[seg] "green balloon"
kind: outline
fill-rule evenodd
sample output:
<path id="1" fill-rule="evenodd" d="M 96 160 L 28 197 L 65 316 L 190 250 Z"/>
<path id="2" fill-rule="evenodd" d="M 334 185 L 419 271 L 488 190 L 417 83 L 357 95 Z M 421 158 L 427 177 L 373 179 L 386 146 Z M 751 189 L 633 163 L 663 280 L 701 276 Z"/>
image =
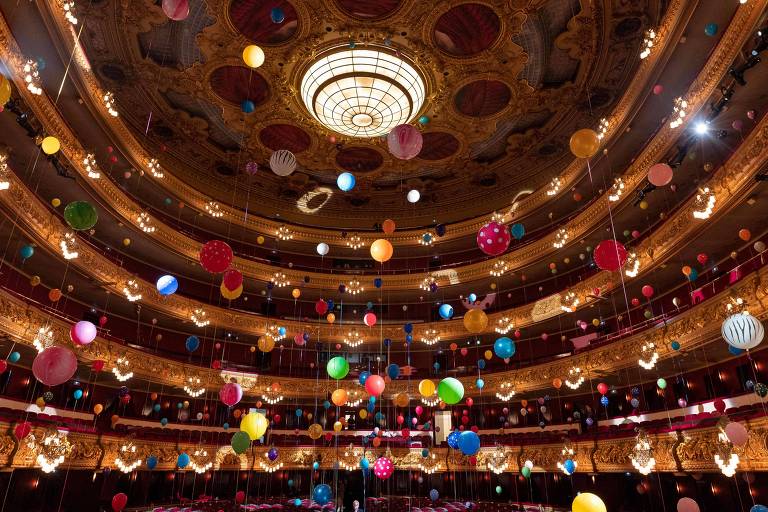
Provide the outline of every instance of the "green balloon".
<path id="1" fill-rule="evenodd" d="M 343 357 L 337 356 L 328 361 L 327 366 L 327 372 L 330 377 L 337 380 L 344 379 L 342 378 L 346 377 L 349 371 L 349 364 Z"/>
<path id="2" fill-rule="evenodd" d="M 666 389 L 667 385 L 666 379 L 660 378 L 657 381 L 657 385 L 661 390 Z"/>
<path id="3" fill-rule="evenodd" d="M 530 468 L 526 466 L 524 466 L 521 471 L 522 475 L 526 478 L 530 478 L 531 472 Z"/>
<path id="4" fill-rule="evenodd" d="M 89 203 L 85 201 L 75 201 L 70 203 L 65 207 L 64 214 L 65 221 L 73 229 L 78 231 L 91 229 L 96 223 L 98 219 L 98 214 L 94 207 Z"/>
<path id="5" fill-rule="evenodd" d="M 232 436 L 231 441 L 231 445 L 236 454 L 241 454 L 246 452 L 250 446 L 251 442 L 249 435 L 243 431 L 238 431 Z"/>
<path id="6" fill-rule="evenodd" d="M 452 377 L 448 377 L 440 381 L 438 388 L 438 395 L 440 399 L 447 404 L 453 405 L 461 401 L 464 395 L 464 388 L 460 381 Z"/>
<path id="7" fill-rule="evenodd" d="M 497 485 L 495 489 L 495 490 L 497 494 L 501 494 L 503 489 L 502 488 L 502 487 Z"/>

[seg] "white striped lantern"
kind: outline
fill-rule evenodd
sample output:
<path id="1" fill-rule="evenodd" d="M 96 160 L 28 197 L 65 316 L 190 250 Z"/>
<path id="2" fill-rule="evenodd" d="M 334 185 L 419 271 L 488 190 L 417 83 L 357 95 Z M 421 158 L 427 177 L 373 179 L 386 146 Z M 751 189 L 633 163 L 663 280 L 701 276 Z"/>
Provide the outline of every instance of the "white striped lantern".
<path id="1" fill-rule="evenodd" d="M 721 332 L 722 336 L 728 344 L 735 348 L 743 350 L 748 350 L 757 346 L 762 342 L 764 335 L 764 328 L 760 320 L 745 312 L 729 316 L 723 323 L 721 327 Z"/>
<path id="2" fill-rule="evenodd" d="M 297 162 L 293 153 L 287 150 L 282 149 L 273 153 L 270 158 L 269 163 L 270 169 L 277 175 L 282 177 L 290 175 L 297 167 Z"/>

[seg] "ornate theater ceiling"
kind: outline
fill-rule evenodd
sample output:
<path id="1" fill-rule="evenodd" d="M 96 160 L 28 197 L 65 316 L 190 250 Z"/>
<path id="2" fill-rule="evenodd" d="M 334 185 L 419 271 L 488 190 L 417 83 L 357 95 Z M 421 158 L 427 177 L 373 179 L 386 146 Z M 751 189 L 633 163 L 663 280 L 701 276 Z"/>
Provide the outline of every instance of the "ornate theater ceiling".
<path id="1" fill-rule="evenodd" d="M 106 1 L 93 2 L 80 40 L 100 82 L 114 93 L 120 115 L 146 150 L 157 154 L 161 164 L 196 188 L 232 205 L 259 204 L 259 210 L 305 225 L 368 228 L 385 217 L 412 217 L 413 223 L 452 222 L 491 212 L 548 183 L 572 161 L 567 142 L 574 129 L 598 126 L 599 120 L 613 109 L 639 63 L 639 50 L 645 29 L 658 23 L 664 13 L 665 1 L 590 2 L 574 0 L 519 0 L 480 2 L 354 1 L 350 0 L 278 2 L 286 17 L 279 25 L 270 20 L 270 6 L 254 0 L 190 2 L 190 15 L 182 22 L 170 22 L 158 3 L 144 0 L 117 5 Z M 409 63 L 425 92 L 403 94 L 403 116 L 419 125 L 425 143 L 417 157 L 406 161 L 392 157 L 383 138 L 330 131 L 301 99 L 302 77 L 313 64 L 332 52 L 378 52 Z M 268 172 L 270 154 L 283 148 L 295 153 L 298 170 L 285 179 Z M 253 70 L 242 65 L 241 50 L 249 43 L 259 44 L 266 53 L 265 65 Z M 358 186 L 346 195 L 335 189 L 336 176 L 345 170 L 355 174 Z M 405 200 L 410 189 L 420 190 L 421 200 L 414 206 Z M 252 177 L 245 169 L 256 164 L 260 170 Z M 411 87 L 386 84 L 395 91 Z M 356 122 L 371 123 L 366 116 Z"/>

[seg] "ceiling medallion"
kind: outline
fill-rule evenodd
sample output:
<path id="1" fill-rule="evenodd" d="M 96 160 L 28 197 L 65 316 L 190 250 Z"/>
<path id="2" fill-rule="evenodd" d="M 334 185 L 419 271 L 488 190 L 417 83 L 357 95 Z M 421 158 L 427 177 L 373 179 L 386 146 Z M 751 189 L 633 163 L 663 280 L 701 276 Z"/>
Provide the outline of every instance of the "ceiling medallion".
<path id="1" fill-rule="evenodd" d="M 424 102 L 426 94 L 424 78 L 412 63 L 400 52 L 388 47 L 371 44 L 358 48 L 345 44 L 336 46 L 320 54 L 302 75 L 300 89 L 302 101 L 313 117 L 329 130 L 353 137 L 370 138 L 385 135 L 395 126 L 408 123 L 417 116 Z"/>

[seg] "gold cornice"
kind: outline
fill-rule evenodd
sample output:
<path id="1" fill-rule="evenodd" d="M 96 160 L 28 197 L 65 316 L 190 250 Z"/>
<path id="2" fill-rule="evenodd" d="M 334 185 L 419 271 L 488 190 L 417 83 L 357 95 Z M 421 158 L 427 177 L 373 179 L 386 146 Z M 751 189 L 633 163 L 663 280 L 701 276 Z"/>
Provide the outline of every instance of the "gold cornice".
<path id="1" fill-rule="evenodd" d="M 680 431 L 649 433 L 658 472 L 720 472 L 714 461 L 720 430 L 716 425 Z M 258 469 L 253 457 L 263 457 L 268 447 L 260 445 L 237 457 L 225 441 L 224 446 L 183 442 L 160 443 L 133 437 L 132 441 L 143 461 L 151 454 L 158 458 L 157 471 L 192 471 L 176 469 L 179 454 L 185 452 L 190 454 L 200 447 L 215 455 L 214 470 Z M 636 472 L 630 462 L 630 455 L 634 451 L 635 437 L 630 436 L 610 439 L 584 439 L 572 442 L 579 473 L 595 473 Z M 61 465 L 61 469 L 79 469 L 86 470 L 118 469 L 114 462 L 120 447 L 127 439 L 110 435 L 69 432 L 68 439 L 73 446 L 72 452 Z M 535 444 L 515 446 L 510 442 L 502 447 L 508 454 L 509 469 L 504 473 L 519 473 L 526 459 L 534 463 L 534 472 L 560 472 L 556 465 L 561 457 L 562 443 Z M 738 471 L 768 471 L 768 418 L 741 421 L 749 431 L 748 441 L 745 446 L 733 449 L 741 458 Z M 323 469 L 334 469 L 338 463 L 338 449 L 334 447 L 279 446 L 279 459 L 286 469 L 309 470 L 316 460 Z M 16 468 L 35 468 L 34 455 L 25 443 L 18 441 L 13 434 L 15 423 L 1 422 L 0 429 L 0 466 Z M 495 451 L 496 447 L 483 447 L 477 455 L 477 466 L 470 466 L 468 458 L 453 450 L 443 447 L 433 447 L 429 449 L 441 462 L 438 471 L 485 471 L 488 458 Z M 422 460 L 421 449 L 393 448 L 368 449 L 369 454 L 376 457 L 389 453 L 397 469 L 418 471 Z M 34 427 L 31 433 L 38 435 L 44 432 L 43 427 Z M 145 461 L 140 469 L 147 469 Z"/>
<path id="2" fill-rule="evenodd" d="M 690 16 L 694 2 L 672 1 L 657 31 L 657 46 L 655 51 L 641 63 L 632 82 L 610 118 L 611 124 L 607 137 L 623 132 L 624 124 L 636 107 L 635 103 L 645 95 L 656 65 L 668 59 L 668 51 L 682 32 L 682 25 Z M 121 120 L 109 117 L 102 106 L 97 102 L 90 106 L 99 112 L 117 140 L 125 145 L 125 153 L 137 166 L 143 166 L 150 157 Z M 187 205 L 201 211 L 211 198 L 178 179 L 173 169 L 167 169 L 166 176 L 161 185 L 184 200 Z M 222 205 L 227 219 L 236 224 L 244 225 L 258 232 L 271 236 L 282 223 L 251 215 L 244 222 L 241 210 Z M 761 0 L 741 6 L 727 30 L 731 35 L 738 34 L 743 40 L 755 21 L 753 8 L 755 3 L 765 4 Z M 483 217 L 450 225 L 443 240 L 450 240 L 474 234 L 487 219 Z M 534 211 L 551 199 L 543 188 L 519 202 L 516 217 L 520 218 Z M 292 225 L 292 229 L 300 239 L 311 243 L 330 242 L 339 238 L 336 234 L 329 236 L 329 231 Z M 101 89 L 94 76 L 76 66 L 75 73 L 81 78 L 75 83 L 80 87 L 85 87 L 82 96 L 89 104 Z M 65 42 L 67 56 L 72 49 L 67 23 L 59 9 L 50 1 L 40 3 L 49 7 L 61 40 Z M 722 75 L 742 45 L 731 42 L 735 47 L 718 47 L 710 60 L 718 62 L 717 69 L 722 69 Z M 574 161 L 560 177 L 565 191 L 585 170 L 584 161 Z M 397 232 L 391 240 L 398 245 L 417 245 L 418 230 Z M 362 237 L 370 243 L 378 235 L 361 232 Z M 710 88 L 714 89 L 719 78 L 709 76 Z M 703 98 L 689 98 L 690 104 L 699 104 Z M 591 218 L 597 209 L 591 208 L 588 214 Z M 604 204 L 600 204 L 600 211 L 604 211 Z M 643 174 L 647 168 L 643 168 L 639 174 Z"/>

